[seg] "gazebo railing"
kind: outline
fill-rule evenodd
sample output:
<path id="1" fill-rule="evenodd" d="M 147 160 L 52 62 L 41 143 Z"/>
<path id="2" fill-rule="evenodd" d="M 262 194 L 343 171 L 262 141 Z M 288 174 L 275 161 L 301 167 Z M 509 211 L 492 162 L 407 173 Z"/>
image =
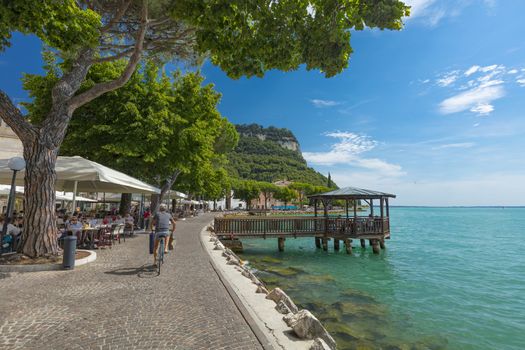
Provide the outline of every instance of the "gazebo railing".
<path id="1" fill-rule="evenodd" d="M 229 218 L 215 218 L 215 232 L 220 235 L 253 236 L 263 236 L 267 234 L 280 234 L 284 235 L 288 234 L 315 235 L 323 234 L 332 235 L 348 235 L 352 236 L 369 235 L 385 235 L 389 234 L 389 222 L 388 218 L 356 218 L 336 218 L 314 217 L 233 217 Z"/>

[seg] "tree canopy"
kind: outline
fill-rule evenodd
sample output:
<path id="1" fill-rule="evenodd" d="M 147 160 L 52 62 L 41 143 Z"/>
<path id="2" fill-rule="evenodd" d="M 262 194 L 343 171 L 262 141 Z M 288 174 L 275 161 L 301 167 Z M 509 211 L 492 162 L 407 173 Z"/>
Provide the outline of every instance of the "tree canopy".
<path id="1" fill-rule="evenodd" d="M 54 170 L 57 156 L 74 112 L 100 96 L 123 87 L 132 77 L 143 58 L 161 62 L 174 61 L 191 64 L 199 63 L 206 56 L 232 78 L 259 76 L 272 69 L 287 71 L 298 69 L 302 64 L 308 69 L 319 69 L 329 78 L 346 68 L 352 51 L 350 40 L 351 30 L 361 30 L 367 27 L 398 30 L 402 28 L 402 17 L 409 15 L 409 8 L 398 0 L 105 0 L 2 0 L 0 4 L 0 50 L 9 45 L 12 31 L 17 31 L 38 36 L 50 49 L 49 53 L 63 64 L 49 84 L 51 98 L 42 105 L 40 125 L 33 125 L 16 107 L 5 93 L 0 90 L 0 116 L 22 141 L 26 166 L 24 207 L 26 212 L 21 244 L 23 252 L 33 257 L 49 254 L 56 255 L 60 251 L 55 239 L 57 230 L 54 207 L 56 176 Z M 103 63 L 123 61 L 123 68 L 114 77 L 91 85 L 86 79 L 90 71 L 105 70 Z M 179 136 L 181 145 L 209 148 L 198 135 L 194 138 L 183 133 Z M 161 124 L 157 124 L 161 133 L 168 132 Z M 134 116 L 133 105 L 125 112 Z M 197 128 L 204 128 L 203 122 L 196 122 Z M 134 127 L 130 119 L 126 125 Z"/>
<path id="2" fill-rule="evenodd" d="M 141 70 L 137 71 L 123 88 L 106 94 L 76 110 L 61 148 L 61 155 L 79 155 L 107 165 L 159 186 L 175 174 L 192 173 L 191 177 L 183 177 L 188 183 L 186 187 L 194 193 L 208 190 L 213 193 L 221 190 L 212 188 L 211 179 L 216 178 L 224 185 L 224 172 L 223 167 L 226 162 L 225 154 L 235 146 L 238 137 L 233 125 L 220 115 L 216 108 L 221 96 L 210 85 L 202 86 L 203 78 L 198 72 L 184 75 L 177 71 L 170 77 L 160 71 L 156 64 L 150 63 Z M 37 125 L 41 122 L 50 99 L 51 88 L 57 78 L 55 72 L 57 66 L 49 62 L 46 76 L 26 75 L 24 85 L 33 98 L 33 102 L 26 104 L 31 121 Z M 123 61 L 102 63 L 91 69 L 82 89 L 118 76 L 125 65 Z"/>

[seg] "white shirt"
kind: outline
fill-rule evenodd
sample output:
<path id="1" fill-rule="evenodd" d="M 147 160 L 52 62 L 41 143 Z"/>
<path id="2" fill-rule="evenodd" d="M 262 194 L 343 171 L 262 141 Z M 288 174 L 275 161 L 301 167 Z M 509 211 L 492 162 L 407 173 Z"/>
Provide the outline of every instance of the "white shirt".
<path id="1" fill-rule="evenodd" d="M 21 229 L 11 224 L 8 224 L 7 229 L 7 234 L 8 234 L 14 237 L 17 236 L 21 233 Z M 0 225 L 3 227 L 5 224 Z"/>

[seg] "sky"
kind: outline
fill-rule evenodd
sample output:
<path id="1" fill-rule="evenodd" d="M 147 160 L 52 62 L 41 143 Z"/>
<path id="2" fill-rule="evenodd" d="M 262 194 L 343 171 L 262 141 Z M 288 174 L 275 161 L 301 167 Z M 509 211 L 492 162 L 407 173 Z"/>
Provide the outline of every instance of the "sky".
<path id="1" fill-rule="evenodd" d="M 212 83 L 223 96 L 219 108 L 221 113 L 235 123 L 253 123 L 290 129 L 299 140 L 304 157 L 310 166 L 326 175 L 330 172 L 332 177 L 340 187 L 351 186 L 395 193 L 394 205 L 525 205 L 525 20 L 525 0 L 405 0 L 412 8 L 412 16 L 405 20 L 405 28 L 401 31 L 366 30 L 352 33 L 351 43 L 354 50 L 348 69 L 335 77 L 327 79 L 319 71 L 269 72 L 262 78 L 231 80 L 218 68 L 207 62 L 202 70 L 207 82 Z M 15 34 L 11 48 L 0 54 L 0 86 L 16 103 L 27 100 L 27 93 L 22 89 L 20 79 L 23 73 L 41 73 L 40 44 L 37 38 Z"/>

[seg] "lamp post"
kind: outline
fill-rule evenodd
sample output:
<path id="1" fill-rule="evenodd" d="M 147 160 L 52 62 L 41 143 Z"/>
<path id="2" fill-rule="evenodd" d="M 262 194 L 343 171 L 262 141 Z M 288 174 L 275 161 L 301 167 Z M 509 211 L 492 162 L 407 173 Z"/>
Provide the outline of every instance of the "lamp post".
<path id="1" fill-rule="evenodd" d="M 12 157 L 8 162 L 8 167 L 13 171 L 13 175 L 8 203 L 6 216 L 3 227 L 1 233 L 0 242 L 3 241 L 3 237 L 6 235 L 7 231 L 8 225 L 11 221 L 12 217 L 12 213 L 14 208 L 14 203 L 16 192 L 16 188 L 15 184 L 17 172 L 23 170 L 26 164 L 24 159 L 20 157 Z"/>

